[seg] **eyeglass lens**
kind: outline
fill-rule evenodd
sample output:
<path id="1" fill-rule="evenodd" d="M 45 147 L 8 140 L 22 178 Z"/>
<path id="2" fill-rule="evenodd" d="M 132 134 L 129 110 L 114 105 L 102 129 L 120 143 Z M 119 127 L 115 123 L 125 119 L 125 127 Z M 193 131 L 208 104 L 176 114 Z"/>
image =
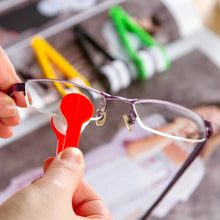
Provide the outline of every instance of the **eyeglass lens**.
<path id="1" fill-rule="evenodd" d="M 162 133 L 169 136 L 174 137 L 178 137 L 197 142 L 203 141 L 205 137 L 205 128 L 203 119 L 198 115 L 192 111 L 188 109 L 172 103 L 166 102 L 154 101 L 144 100 L 142 101 L 137 101 L 134 106 L 135 106 L 135 112 L 139 119 L 139 124 L 144 128 L 148 130 L 148 128 L 152 129 L 160 134 Z M 154 128 L 151 124 L 145 122 L 145 118 L 153 114 L 157 114 L 164 119 L 164 124 L 169 124 L 169 126 L 162 127 L 158 128 Z"/>
<path id="2" fill-rule="evenodd" d="M 96 112 L 97 110 L 101 110 L 101 112 L 104 112 L 105 104 L 105 99 L 103 96 L 96 92 L 71 83 L 50 81 L 48 80 L 31 80 L 27 82 L 26 83 L 26 96 L 29 96 L 26 99 L 27 104 L 32 107 L 41 111 L 48 113 L 54 113 L 59 107 L 59 105 L 64 95 L 71 93 L 79 93 L 87 97 L 92 103 L 94 108 L 94 112 L 93 119 L 98 119 L 101 115 L 97 116 Z M 55 85 L 57 82 L 62 89 L 62 94 L 60 93 Z"/>
<path id="3" fill-rule="evenodd" d="M 139 100 L 134 103 L 134 109 L 137 116 L 137 120 L 140 126 L 144 129 L 162 135 L 172 138 L 183 138 L 183 140 L 188 140 L 194 142 L 202 142 L 205 138 L 205 128 L 203 119 L 198 115 L 192 111 L 188 109 L 178 105 L 171 103 L 158 100 Z M 92 103 L 95 111 L 94 110 L 93 120 L 96 120 L 102 117 L 106 106 L 106 102 L 105 97 L 101 94 L 86 87 L 81 86 L 77 84 L 67 83 L 62 81 L 56 82 L 52 80 L 31 80 L 26 83 L 26 90 L 28 98 L 26 98 L 28 105 L 40 110 L 51 114 L 57 110 L 62 99 L 63 95 L 71 93 L 79 93 L 87 97 Z M 169 124 L 169 127 L 164 127 L 156 128 L 150 124 L 146 123 L 145 119 L 149 116 L 155 114 L 159 115 L 164 121 L 164 125 Z M 62 89 L 63 93 L 60 92 L 57 88 L 56 83 L 59 83 L 59 85 Z"/>

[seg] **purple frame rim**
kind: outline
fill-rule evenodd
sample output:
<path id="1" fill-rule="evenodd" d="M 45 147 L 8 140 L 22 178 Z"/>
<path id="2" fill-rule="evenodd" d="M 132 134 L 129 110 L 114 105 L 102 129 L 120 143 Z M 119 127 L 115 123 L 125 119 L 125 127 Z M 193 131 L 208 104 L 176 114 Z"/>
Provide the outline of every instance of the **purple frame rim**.
<path id="1" fill-rule="evenodd" d="M 158 102 L 156 103 L 166 104 L 177 107 L 184 110 L 192 112 L 202 118 L 200 115 L 186 107 L 183 106 L 175 103 L 163 100 L 155 99 L 139 99 L 135 98 L 131 99 L 119 96 L 112 95 L 102 91 L 97 90 L 91 87 L 86 86 L 82 84 L 65 80 L 54 79 L 50 79 L 41 78 L 37 79 L 29 79 L 24 82 L 18 83 L 13 84 L 8 90 L 7 93 L 10 96 L 12 96 L 14 92 L 18 92 L 22 91 L 25 92 L 25 83 L 26 83 L 30 81 L 54 81 L 62 83 L 70 83 L 74 85 L 74 84 L 82 88 L 90 90 L 97 93 L 101 95 L 105 98 L 106 102 L 110 100 L 113 100 L 122 101 L 132 105 L 136 103 L 147 102 L 151 103 Z"/>
<path id="2" fill-rule="evenodd" d="M 204 128 L 205 129 L 204 121 L 202 117 L 198 114 L 190 109 L 178 104 L 171 102 L 163 100 L 151 99 L 136 99 L 138 98 L 131 99 L 119 96 L 112 95 L 102 91 L 97 90 L 91 87 L 86 86 L 82 84 L 65 80 L 55 79 L 50 79 L 41 78 L 37 79 L 29 79 L 22 83 L 18 83 L 14 84 L 9 88 L 8 93 L 10 95 L 17 91 L 24 91 L 25 93 L 25 83 L 27 83 L 30 81 L 45 81 L 65 83 L 70 83 L 77 86 L 94 92 L 100 95 L 104 98 L 105 101 L 104 106 L 104 111 L 103 113 L 107 112 L 107 102 L 111 100 L 120 101 L 122 101 L 131 105 L 131 109 L 129 115 L 129 123 L 133 124 L 134 123 L 136 118 L 138 124 L 144 129 L 148 130 L 149 132 L 169 138 L 178 139 L 176 140 L 184 141 L 181 137 L 174 136 L 170 135 L 167 136 L 160 132 L 155 132 L 151 129 L 144 128 L 143 123 L 141 123 L 141 120 L 136 110 L 135 105 L 136 104 L 144 102 L 161 104 L 163 105 L 167 105 L 187 111 L 194 115 L 198 120 L 199 118 L 198 122 L 199 124 L 199 119 L 203 125 L 201 124 Z M 203 142 L 205 139 L 205 133 L 203 133 L 203 138 L 197 141 L 195 140 L 192 141 L 186 139 L 185 141 L 190 141 L 190 142 L 199 143 Z M 29 105 L 28 102 L 27 105 Z"/>

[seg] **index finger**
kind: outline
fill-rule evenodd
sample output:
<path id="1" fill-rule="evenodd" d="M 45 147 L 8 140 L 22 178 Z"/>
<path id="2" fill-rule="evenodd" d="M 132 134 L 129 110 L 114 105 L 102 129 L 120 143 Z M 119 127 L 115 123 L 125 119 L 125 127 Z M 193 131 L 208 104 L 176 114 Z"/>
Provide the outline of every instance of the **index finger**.
<path id="1" fill-rule="evenodd" d="M 82 180 L 82 181 L 76 192 L 74 194 L 72 201 L 73 208 L 76 214 L 83 217 L 87 217 L 92 219 L 95 216 L 97 220 L 99 219 L 102 220 L 112 220 L 112 217 L 110 212 L 104 202 L 99 196 L 89 185 L 85 180 Z"/>
<path id="2" fill-rule="evenodd" d="M 14 84 L 14 83 L 18 83 L 21 82 L 21 81 L 17 75 L 13 66 L 8 57 L 2 48 L 0 46 L 0 91 L 5 92 L 10 88 L 10 86 Z M 26 106 L 25 102 L 24 95 L 20 93 L 16 94 L 15 95 L 15 101 L 18 106 L 24 107 Z"/>

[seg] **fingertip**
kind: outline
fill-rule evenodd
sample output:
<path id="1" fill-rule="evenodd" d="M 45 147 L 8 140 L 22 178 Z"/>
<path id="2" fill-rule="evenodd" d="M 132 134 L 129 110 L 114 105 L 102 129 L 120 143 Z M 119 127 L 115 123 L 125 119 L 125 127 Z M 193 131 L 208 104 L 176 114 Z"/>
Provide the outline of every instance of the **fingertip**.
<path id="1" fill-rule="evenodd" d="M 1 120 L 6 126 L 15 126 L 19 125 L 21 120 L 20 119 L 19 113 L 18 112 L 16 108 L 16 114 L 14 116 L 10 117 L 2 117 Z"/>
<path id="2" fill-rule="evenodd" d="M 72 196 L 75 191 L 78 187 L 82 179 L 84 171 L 84 162 L 82 154 L 82 152 L 78 149 L 70 147 L 66 149 L 59 154 L 54 158 L 50 158 L 46 159 L 43 165 L 43 169 L 45 172 L 44 179 L 43 177 L 41 181 L 38 181 L 38 184 L 43 181 L 44 181 L 46 185 L 46 181 L 50 186 L 51 191 L 56 192 L 56 194 L 64 193 L 69 196 Z"/>
<path id="3" fill-rule="evenodd" d="M 14 133 L 12 128 L 8 126 L 6 126 L 0 119 L 0 138 L 6 139 L 12 137 Z"/>
<path id="4" fill-rule="evenodd" d="M 67 148 L 58 155 L 58 159 L 66 160 L 67 161 L 73 163 L 79 164 L 79 165 L 84 163 L 83 155 L 80 149 L 73 147 L 69 147 Z"/>
<path id="5" fill-rule="evenodd" d="M 102 199 L 92 188 L 85 180 L 82 180 L 80 185 L 77 189 L 72 199 L 72 204 L 74 208 L 75 213 L 80 216 L 96 216 L 98 220 L 99 219 L 107 219 L 112 220 L 112 216 L 110 212 Z"/>
<path id="6" fill-rule="evenodd" d="M 15 116 L 17 109 L 15 102 L 12 98 L 6 95 L 5 93 L 1 92 L 0 93 L 0 107 L 1 105 L 0 117 L 8 117 Z"/>
<path id="7" fill-rule="evenodd" d="M 14 100 L 17 106 L 19 107 L 23 107 L 23 108 L 27 107 L 27 104 L 26 103 L 24 94 L 20 93 L 16 93 L 18 94 L 14 94 Z"/>
<path id="8" fill-rule="evenodd" d="M 14 134 L 14 132 L 12 128 L 10 126 L 8 130 L 7 137 L 5 138 L 11 138 Z"/>

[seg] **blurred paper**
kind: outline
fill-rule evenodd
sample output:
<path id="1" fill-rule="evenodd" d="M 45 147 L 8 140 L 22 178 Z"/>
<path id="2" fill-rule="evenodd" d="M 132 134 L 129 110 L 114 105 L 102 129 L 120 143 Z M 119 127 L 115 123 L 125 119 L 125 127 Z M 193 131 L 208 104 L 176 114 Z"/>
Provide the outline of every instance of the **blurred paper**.
<path id="1" fill-rule="evenodd" d="M 129 141 L 135 142 L 144 137 L 150 137 L 151 134 L 140 128 L 138 124 L 135 124 L 131 133 L 125 128 L 121 129 L 112 139 L 110 142 L 105 144 L 86 154 L 85 157 L 86 170 L 84 178 L 103 199 L 110 210 L 114 219 L 120 220 L 125 219 L 130 219 L 130 215 L 137 213 L 136 219 L 141 212 L 146 211 L 172 178 L 180 166 L 179 161 L 186 158 L 185 154 L 189 154 L 188 150 L 193 147 L 184 144 L 175 142 L 175 146 L 172 139 L 163 138 L 162 146 L 157 145 L 153 152 L 147 145 L 147 151 L 133 157 L 128 152 L 126 144 Z M 166 197 L 163 201 L 153 213 L 153 215 L 163 218 L 179 201 L 186 201 L 195 190 L 201 181 L 205 173 L 203 161 L 198 157 L 195 161 Z M 155 127 L 159 127 L 165 124 L 163 117 L 156 114 L 144 119 L 149 123 Z M 171 156 L 167 153 L 166 147 L 172 147 L 174 152 Z M 178 158 L 172 158 L 173 154 L 175 157 L 175 151 Z M 180 146 L 180 152 L 177 151 Z"/>
<path id="2" fill-rule="evenodd" d="M 12 179 L 11 180 L 9 186 L 3 191 L 1 192 L 0 190 L 0 205 L 3 203 L 10 197 L 18 191 L 30 184 L 31 184 L 32 181 L 43 176 L 43 171 L 42 167 L 38 167 L 33 169 L 32 169 L 17 176 Z"/>
<path id="3" fill-rule="evenodd" d="M 147 132 L 136 123 L 133 127 L 133 133 L 124 128 L 117 132 L 110 142 L 98 147 L 85 155 L 85 159 L 86 169 L 84 177 L 86 180 L 103 199 L 110 210 L 114 219 L 120 220 L 129 219 L 136 219 L 142 213 L 148 209 L 176 172 L 179 167 L 178 163 L 185 157 L 184 150 L 185 152 L 191 147 L 179 143 L 174 145 L 172 140 L 163 137 L 162 145 L 153 145 L 156 143 L 152 141 L 152 146 L 147 146 L 146 151 L 139 154 L 131 154 L 125 144 L 129 142 L 134 143 L 143 138 L 150 138 L 152 134 Z M 203 161 L 198 157 L 155 210 L 152 215 L 163 218 L 179 201 L 187 201 L 191 195 L 196 189 L 200 183 L 204 175 L 205 171 Z M 4 191 L 0 192 L 0 205 L 12 195 L 29 184 L 37 178 L 43 175 L 42 168 L 35 168 L 19 175 L 11 180 L 10 184 Z M 151 124 L 151 127 L 162 127 L 165 123 L 164 119 L 161 115 L 155 114 L 145 119 L 146 123 Z M 171 147 L 174 154 L 170 154 L 167 150 Z M 153 152 L 150 147 L 154 148 Z M 176 155 L 173 159 L 172 155 Z"/>

